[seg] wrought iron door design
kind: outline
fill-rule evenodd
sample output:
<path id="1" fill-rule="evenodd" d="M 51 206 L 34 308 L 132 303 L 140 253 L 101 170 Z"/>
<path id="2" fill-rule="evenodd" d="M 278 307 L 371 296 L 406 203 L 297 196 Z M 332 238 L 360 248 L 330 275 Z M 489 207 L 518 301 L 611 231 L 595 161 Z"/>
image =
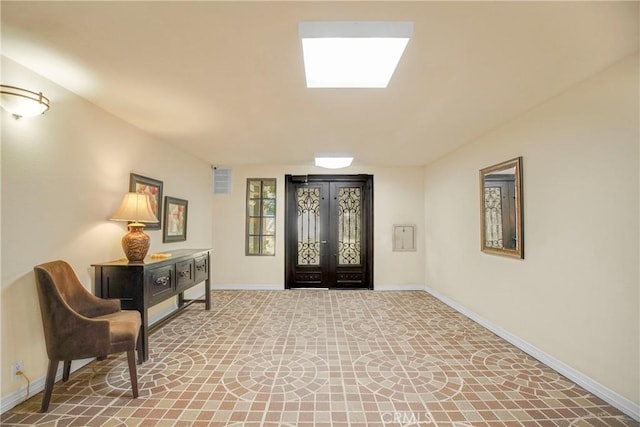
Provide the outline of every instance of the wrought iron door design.
<path id="1" fill-rule="evenodd" d="M 502 225 L 502 200 L 501 187 L 485 187 L 484 191 L 485 205 L 485 220 L 486 234 L 485 239 L 487 247 L 498 248 L 503 248 Z"/>
<path id="2" fill-rule="evenodd" d="M 492 248 L 515 249 L 517 245 L 517 231 L 515 221 L 515 182 L 513 175 L 496 174 L 486 176 L 484 188 L 485 244 L 487 248 Z"/>
<path id="3" fill-rule="evenodd" d="M 286 191 L 285 282 L 285 288 L 308 287 L 347 288 L 373 288 L 373 277 L 372 194 L 373 180 L 371 175 L 326 175 L 296 176 L 286 175 L 285 180 Z"/>
<path id="4" fill-rule="evenodd" d="M 301 265 L 320 265 L 320 199 L 321 189 L 317 187 L 311 188 L 299 188 L 296 190 L 297 226 L 298 235 L 297 244 L 297 263 Z"/>

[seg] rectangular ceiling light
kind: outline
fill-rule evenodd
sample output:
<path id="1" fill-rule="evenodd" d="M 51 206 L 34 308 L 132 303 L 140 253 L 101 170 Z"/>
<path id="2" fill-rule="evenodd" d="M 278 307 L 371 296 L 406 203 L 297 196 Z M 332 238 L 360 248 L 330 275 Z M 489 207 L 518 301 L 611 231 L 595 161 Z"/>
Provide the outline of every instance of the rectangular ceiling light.
<path id="1" fill-rule="evenodd" d="M 338 154 L 315 154 L 315 166 L 331 169 L 337 169 L 344 168 L 350 166 L 353 160 L 353 156 L 345 153 Z"/>
<path id="2" fill-rule="evenodd" d="M 342 22 L 300 22 L 299 27 L 299 34 L 302 41 L 307 87 L 312 88 L 386 88 L 410 38 L 413 34 L 413 22 L 400 21 L 390 22 L 379 21 L 359 22 Z"/>

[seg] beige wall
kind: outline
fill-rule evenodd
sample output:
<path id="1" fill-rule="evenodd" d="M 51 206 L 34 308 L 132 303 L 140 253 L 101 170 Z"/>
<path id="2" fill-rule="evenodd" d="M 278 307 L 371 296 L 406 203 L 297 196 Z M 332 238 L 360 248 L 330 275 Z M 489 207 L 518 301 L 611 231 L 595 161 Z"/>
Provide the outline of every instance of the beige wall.
<path id="1" fill-rule="evenodd" d="M 284 174 L 332 174 L 330 170 L 313 167 L 263 166 L 232 167 L 232 195 L 214 195 L 214 266 L 212 274 L 214 287 L 235 287 L 247 285 L 265 288 L 284 289 Z M 333 173 L 348 174 L 366 173 L 374 175 L 374 288 L 379 289 L 391 289 L 424 288 L 424 246 L 419 244 L 417 252 L 392 252 L 392 224 L 418 224 L 418 237 L 423 234 L 424 203 L 423 168 L 365 168 L 353 166 Z M 245 234 L 246 178 L 277 178 L 277 223 L 276 256 L 252 257 L 245 256 L 244 238 Z"/>
<path id="2" fill-rule="evenodd" d="M 639 108 L 638 59 L 637 55 L 610 68 L 500 128 L 429 166 L 425 176 L 425 210 L 427 258 L 426 285 L 635 403 L 639 402 L 639 216 Z M 519 260 L 484 254 L 480 251 L 478 169 L 523 155 L 525 260 Z"/>
<path id="3" fill-rule="evenodd" d="M 430 287 L 633 401 L 638 403 L 639 243 L 638 56 L 619 64 L 426 168 L 353 167 L 339 172 L 374 174 L 375 285 L 376 289 Z M 107 221 L 128 187 L 130 171 L 164 181 L 164 194 L 189 199 L 189 241 L 163 245 L 160 231 L 150 231 L 153 252 L 184 247 L 214 247 L 213 274 L 214 287 L 246 286 L 282 288 L 284 280 L 284 174 L 329 173 L 313 167 L 265 166 L 233 167 L 233 194 L 211 196 L 211 167 L 134 128 L 54 84 L 3 58 L 3 83 L 42 89 L 52 100 L 52 109 L 45 116 L 17 122 L 2 112 L 1 264 L 1 374 L 3 398 L 24 384 L 10 379 L 10 365 L 21 359 L 31 379 L 44 376 L 46 357 L 32 271 L 33 265 L 57 258 L 68 259 L 87 288 L 93 289 L 91 263 L 122 257 L 119 241 L 126 229 L 123 224 Z M 479 222 L 478 169 L 520 155 L 524 157 L 525 261 L 482 254 L 479 249 Z M 244 257 L 245 197 L 246 178 L 273 177 L 278 179 L 277 255 L 273 257 Z M 391 227 L 398 222 L 418 224 L 418 252 L 391 252 Z"/>
<path id="4" fill-rule="evenodd" d="M 93 270 L 89 264 L 123 257 L 120 240 L 126 231 L 125 224 L 108 220 L 128 189 L 130 171 L 164 181 L 164 194 L 189 200 L 188 238 L 186 242 L 163 244 L 161 231 L 149 231 L 152 252 L 190 247 L 211 247 L 211 171 L 208 165 L 142 132 L 45 79 L 2 57 L 2 83 L 42 90 L 51 100 L 51 110 L 42 116 L 16 121 L 2 110 L 2 222 L 1 363 L 2 397 L 26 384 L 22 380 L 12 381 L 10 369 L 12 362 L 23 360 L 26 374 L 33 380 L 45 375 L 47 360 L 33 273 L 33 265 L 56 259 L 65 259 L 71 264 L 86 287 L 93 291 Z"/>

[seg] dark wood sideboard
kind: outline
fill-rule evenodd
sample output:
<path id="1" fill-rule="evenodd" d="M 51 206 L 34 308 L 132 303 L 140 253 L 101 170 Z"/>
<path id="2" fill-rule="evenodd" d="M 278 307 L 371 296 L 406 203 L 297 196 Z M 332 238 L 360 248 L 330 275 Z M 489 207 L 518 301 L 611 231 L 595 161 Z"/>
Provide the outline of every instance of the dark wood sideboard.
<path id="1" fill-rule="evenodd" d="M 149 359 L 148 339 L 150 332 L 177 314 L 193 302 L 204 302 L 206 310 L 210 310 L 211 302 L 211 288 L 210 277 L 211 255 L 209 249 L 181 249 L 162 253 L 171 255 L 166 258 L 157 258 L 147 257 L 143 262 L 130 262 L 125 259 L 102 263 L 92 264 L 95 270 L 95 293 L 97 297 L 120 299 L 122 309 L 134 309 L 140 312 L 142 319 L 142 325 L 140 333 L 140 341 L 141 347 L 139 364 Z M 149 325 L 148 309 L 161 302 L 178 295 L 178 309 L 153 324 Z M 205 300 L 189 300 L 184 298 L 184 291 L 202 282 L 205 283 Z"/>

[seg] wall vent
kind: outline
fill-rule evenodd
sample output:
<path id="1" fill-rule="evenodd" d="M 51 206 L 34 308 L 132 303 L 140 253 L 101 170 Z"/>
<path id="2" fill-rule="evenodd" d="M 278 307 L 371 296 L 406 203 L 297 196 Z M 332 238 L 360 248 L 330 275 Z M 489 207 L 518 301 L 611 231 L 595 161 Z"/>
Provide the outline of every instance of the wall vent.
<path id="1" fill-rule="evenodd" d="M 213 167 L 214 190 L 214 194 L 231 194 L 231 169 L 227 168 Z"/>

